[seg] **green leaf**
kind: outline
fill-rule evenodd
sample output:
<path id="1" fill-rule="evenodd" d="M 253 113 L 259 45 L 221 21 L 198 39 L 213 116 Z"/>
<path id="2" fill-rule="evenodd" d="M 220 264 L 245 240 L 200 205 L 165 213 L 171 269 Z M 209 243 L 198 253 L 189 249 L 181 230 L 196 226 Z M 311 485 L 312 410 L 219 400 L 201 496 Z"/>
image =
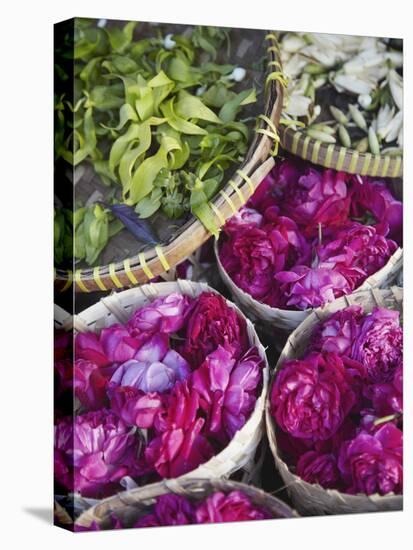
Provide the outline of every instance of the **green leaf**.
<path id="1" fill-rule="evenodd" d="M 192 206 L 191 209 L 192 213 L 196 216 L 210 233 L 217 239 L 220 231 L 215 222 L 214 215 L 211 209 L 207 203 L 202 203 L 196 206 Z"/>
<path id="2" fill-rule="evenodd" d="M 150 148 L 152 137 L 149 122 L 141 123 L 138 128 L 138 133 L 136 139 L 139 143 L 137 147 L 132 148 L 129 143 L 128 150 L 124 153 L 120 161 L 119 170 L 119 174 L 123 189 L 123 194 L 126 194 L 129 190 L 132 183 L 132 172 L 136 161 Z"/>
<path id="3" fill-rule="evenodd" d="M 224 104 L 219 113 L 219 116 L 224 123 L 230 122 L 235 120 L 237 114 L 241 106 L 251 103 L 256 102 L 256 96 L 255 89 L 250 90 L 245 90 L 236 95 L 233 99 L 228 102 Z"/>
<path id="4" fill-rule="evenodd" d="M 164 137 L 156 154 L 144 160 L 133 175 L 129 191 L 129 198 L 135 205 L 152 191 L 154 181 L 157 175 L 162 168 L 166 168 L 168 163 L 167 156 L 170 151 L 181 148 L 178 142 L 172 138 Z"/>
<path id="5" fill-rule="evenodd" d="M 134 140 L 139 139 L 140 135 L 140 124 L 132 123 L 129 127 L 126 133 L 122 135 L 114 142 L 110 151 L 109 160 L 109 168 L 112 173 L 113 174 L 116 167 L 120 161 L 127 148 L 129 143 Z"/>
<path id="6" fill-rule="evenodd" d="M 156 188 L 151 192 L 150 196 L 144 197 L 136 206 L 135 210 L 138 214 L 140 218 L 145 219 L 149 218 L 151 216 L 160 208 L 161 204 L 162 190 L 158 188 Z"/>
<path id="7" fill-rule="evenodd" d="M 132 40 L 133 34 L 134 29 L 137 23 L 135 22 L 128 22 L 123 29 L 116 27 L 109 28 L 105 28 L 111 46 L 114 51 L 119 53 L 123 53 L 130 44 Z"/>
<path id="8" fill-rule="evenodd" d="M 176 115 L 173 108 L 174 98 L 172 98 L 165 103 L 161 105 L 161 110 L 163 114 L 167 119 L 169 125 L 176 130 L 185 134 L 194 135 L 206 135 L 208 132 L 204 129 Z"/>
<path id="9" fill-rule="evenodd" d="M 183 118 L 187 119 L 191 118 L 196 119 L 200 119 L 219 124 L 221 122 L 217 115 L 203 103 L 201 99 L 188 93 L 185 91 L 180 91 L 178 97 L 178 101 L 175 105 L 175 112 Z"/>

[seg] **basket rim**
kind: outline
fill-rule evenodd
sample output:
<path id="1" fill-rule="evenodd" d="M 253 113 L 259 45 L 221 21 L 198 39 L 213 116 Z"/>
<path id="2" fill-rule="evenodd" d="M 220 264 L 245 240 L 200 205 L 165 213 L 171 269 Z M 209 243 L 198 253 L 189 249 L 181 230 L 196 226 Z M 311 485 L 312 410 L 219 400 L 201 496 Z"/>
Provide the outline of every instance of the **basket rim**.
<path id="1" fill-rule="evenodd" d="M 334 144 L 327 144 L 306 135 L 302 130 L 286 127 L 280 124 L 280 138 L 283 149 L 303 159 L 324 167 L 353 174 L 357 174 L 376 177 L 389 177 L 393 178 L 402 177 L 403 173 L 403 155 L 390 156 L 381 154 L 377 155 L 368 152 L 362 153 L 354 149 Z"/>
<path id="2" fill-rule="evenodd" d="M 241 482 L 223 478 L 191 478 L 179 480 L 175 479 L 165 480 L 129 490 L 121 492 L 101 500 L 85 511 L 75 520 L 74 524 L 84 527 L 88 527 L 94 520 L 104 521 L 104 517 L 100 517 L 95 516 L 94 512 L 102 507 L 105 515 L 116 512 L 116 508 L 111 508 L 111 503 L 119 502 L 127 506 L 140 502 L 144 503 L 157 498 L 162 495 L 171 493 L 196 498 L 191 492 L 195 492 L 199 488 L 201 489 L 207 486 L 207 490 L 229 492 L 236 490 L 252 493 L 264 501 L 273 501 L 283 515 L 278 518 L 271 519 L 287 519 L 295 517 L 300 517 L 294 508 L 275 496 L 258 487 Z M 135 498 L 136 500 L 128 502 L 129 498 Z"/>
<path id="3" fill-rule="evenodd" d="M 116 288 L 124 288 L 145 283 L 173 267 L 186 258 L 212 235 L 192 214 L 183 227 L 180 234 L 166 243 L 161 243 L 120 261 L 88 268 L 61 269 L 55 268 L 55 286 L 61 291 L 67 291 L 73 283 L 76 292 L 104 291 Z M 260 122 L 259 128 L 262 132 L 255 132 L 242 164 L 235 168 L 233 175 L 229 177 L 224 187 L 209 203 L 215 215 L 216 226 L 220 229 L 228 218 L 241 208 L 253 193 L 260 182 L 254 182 L 267 161 L 269 172 L 274 162 L 272 155 L 268 158 L 272 140 L 266 132 L 274 132 L 278 125 L 281 114 L 284 94 L 280 80 L 269 80 L 265 95 L 263 115 L 257 115 L 256 119 Z M 261 30 L 264 42 L 268 41 L 266 66 L 263 75 L 265 81 L 265 73 L 276 59 L 276 40 L 273 31 Z M 176 254 L 180 244 L 190 233 L 192 243 L 182 256 Z M 197 239 L 193 238 L 196 233 Z"/>
<path id="4" fill-rule="evenodd" d="M 288 465 L 281 456 L 276 445 L 277 438 L 275 428 L 276 424 L 270 412 L 270 397 L 273 384 L 278 373 L 282 368 L 283 364 L 289 355 L 286 351 L 288 348 L 294 351 L 291 341 L 302 332 L 302 325 L 318 324 L 321 320 L 320 316 L 320 312 L 330 314 L 326 316 L 323 315 L 323 320 L 329 317 L 336 311 L 335 307 L 341 301 L 343 305 L 340 310 L 351 305 L 344 299 L 347 297 L 340 297 L 323 307 L 314 309 L 311 313 L 289 336 L 271 374 L 267 395 L 265 407 L 266 430 L 271 450 L 276 467 L 280 470 L 280 466 L 287 471 L 289 476 L 294 480 L 292 484 L 298 484 L 306 488 L 308 492 L 315 488 L 328 494 L 329 497 L 338 498 L 343 501 L 345 499 L 361 502 L 362 500 L 379 501 L 383 502 L 387 500 L 399 501 L 403 502 L 403 494 L 396 494 L 392 492 L 385 495 L 381 495 L 377 493 L 371 495 L 367 495 L 363 493 L 351 494 L 344 493 L 336 489 L 327 489 L 316 483 L 312 484 L 302 479 L 297 474 L 293 473 Z M 357 295 L 373 296 L 378 295 L 386 297 L 393 296 L 402 306 L 403 302 L 403 287 L 393 286 L 388 289 L 372 289 L 361 291 Z M 364 309 L 363 304 L 358 303 Z M 335 309 L 330 312 L 329 309 Z"/>
<path id="5" fill-rule="evenodd" d="M 255 405 L 244 425 L 234 435 L 227 445 L 205 462 L 201 464 L 196 468 L 177 478 L 179 480 L 197 477 L 207 477 L 207 474 L 201 475 L 202 472 L 207 472 L 219 467 L 221 462 L 227 461 L 229 456 L 236 454 L 236 449 L 245 444 L 242 440 L 245 433 L 254 431 L 254 435 L 263 430 L 265 405 L 269 381 L 269 366 L 264 347 L 260 340 L 253 324 L 243 312 L 230 300 L 226 298 L 218 291 L 206 283 L 201 283 L 179 279 L 179 281 L 152 283 L 113 293 L 108 297 L 101 298 L 80 313 L 70 316 L 70 321 L 66 316 L 65 330 L 72 330 L 74 335 L 79 332 L 83 332 L 88 330 L 95 331 L 89 326 L 104 315 L 98 312 L 104 308 L 107 314 L 111 313 L 114 323 L 119 322 L 120 318 L 116 316 L 116 310 L 122 307 L 118 301 L 114 308 L 111 303 L 119 300 L 119 296 L 141 297 L 151 301 L 160 296 L 168 295 L 172 292 L 171 288 L 184 295 L 186 290 L 199 293 L 206 291 L 211 292 L 224 298 L 228 306 L 235 310 L 240 317 L 245 320 L 250 344 L 256 347 L 263 362 L 262 377 L 262 388 L 260 394 L 256 398 Z M 239 460 L 237 464 L 229 465 L 225 470 L 227 475 L 239 470 L 246 464 Z M 98 313 L 95 320 L 89 324 L 82 316 L 87 312 L 94 312 Z M 250 442 L 254 443 L 254 438 L 251 433 Z M 65 313 L 61 307 L 56 310 Z M 162 289 L 159 294 L 156 289 Z M 209 477 L 217 477 L 215 474 Z"/>

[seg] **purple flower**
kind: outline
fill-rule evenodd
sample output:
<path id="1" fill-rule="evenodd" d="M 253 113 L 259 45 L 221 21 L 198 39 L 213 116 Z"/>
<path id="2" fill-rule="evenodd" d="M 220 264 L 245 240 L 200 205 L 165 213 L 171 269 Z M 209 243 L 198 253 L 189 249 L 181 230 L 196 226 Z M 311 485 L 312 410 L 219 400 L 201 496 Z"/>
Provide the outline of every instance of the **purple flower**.
<path id="1" fill-rule="evenodd" d="M 145 457 L 148 463 L 153 466 L 162 478 L 175 478 L 195 469 L 201 464 L 207 462 L 214 454 L 214 449 L 206 437 L 201 432 L 205 421 L 201 418 L 199 418 L 184 428 L 171 428 L 151 440 L 145 451 Z"/>
<path id="2" fill-rule="evenodd" d="M 251 348 L 237 364 L 231 353 L 220 346 L 206 358 L 203 365 L 193 373 L 192 382 L 192 388 L 200 394 L 201 404 L 207 415 L 206 432 L 225 443 L 232 439 L 234 435 L 246 422 L 254 409 L 257 391 L 262 379 L 262 361 L 257 352 L 256 348 Z"/>
<path id="3" fill-rule="evenodd" d="M 161 297 L 149 304 L 136 310 L 129 321 L 127 325 L 132 335 L 139 337 L 141 335 L 151 335 L 157 333 L 163 333 L 168 334 L 179 331 L 183 326 L 186 320 L 186 317 L 190 307 L 191 301 L 189 297 L 174 292 L 165 297 Z"/>
<path id="4" fill-rule="evenodd" d="M 243 521 L 267 519 L 271 517 L 267 511 L 251 502 L 248 496 L 239 491 L 233 491 L 227 494 L 220 492 L 215 492 L 197 507 L 196 514 L 197 523 L 203 524 L 210 523 L 226 522 Z"/>
<path id="5" fill-rule="evenodd" d="M 166 494 L 158 497 L 152 513 L 142 516 L 133 527 L 151 527 L 175 525 L 184 525 L 196 523 L 195 512 L 192 504 L 187 498 L 179 495 L 171 494 Z"/>
<path id="6" fill-rule="evenodd" d="M 178 380 L 183 380 L 187 378 L 190 372 L 190 368 L 186 360 L 174 350 L 168 349 L 168 335 L 161 333 L 152 337 L 139 349 L 134 358 L 127 361 L 120 366 L 113 375 L 111 379 L 112 384 L 131 387 L 147 392 L 156 392 L 161 393 L 171 389 Z"/>
<path id="7" fill-rule="evenodd" d="M 323 351 L 332 352 L 341 355 L 351 355 L 352 346 L 359 333 L 359 324 L 363 316 L 363 309 L 359 306 L 352 306 L 336 312 L 323 322 L 318 324 L 314 332 L 311 337 L 310 344 L 311 351 Z"/>
<path id="8" fill-rule="evenodd" d="M 388 423 L 381 426 L 372 433 L 362 431 L 353 439 L 343 444 L 341 448 L 338 465 L 341 472 L 347 484 L 346 492 L 351 494 L 364 493 L 368 495 L 377 493 L 384 495 L 393 492 L 397 494 L 402 493 L 403 479 L 403 433 L 393 423 Z"/>
<path id="9" fill-rule="evenodd" d="M 351 178 L 352 188 L 351 217 L 355 218 L 362 219 L 366 216 L 366 211 L 371 213 L 377 222 L 376 228 L 377 232 L 392 239 L 401 244 L 402 240 L 403 206 L 401 202 L 396 200 L 389 189 L 383 181 L 357 175 Z"/>
<path id="10" fill-rule="evenodd" d="M 274 276 L 278 282 L 279 280 L 281 292 L 285 293 L 287 300 L 286 304 L 301 310 L 323 306 L 338 297 L 351 292 L 351 288 L 345 277 L 338 272 L 323 268 L 310 268 L 306 266 L 297 266 L 288 271 L 281 271 Z"/>
<path id="11" fill-rule="evenodd" d="M 352 353 L 352 358 L 364 364 L 371 382 L 378 383 L 387 382 L 393 379 L 396 369 L 402 364 L 403 346 L 403 332 L 399 322 L 399 312 L 383 308 L 375 308 L 371 315 L 366 316 L 360 326 L 360 332 L 353 344 Z"/>
<path id="12" fill-rule="evenodd" d="M 338 488 L 340 484 L 340 474 L 338 470 L 336 456 L 332 453 L 320 453 L 316 451 L 308 451 L 299 458 L 297 465 L 297 475 L 306 482 L 313 484 L 318 484 L 325 488 Z"/>
<path id="13" fill-rule="evenodd" d="M 349 282 L 352 289 L 356 288 L 369 276 L 375 273 L 385 265 L 397 248 L 397 244 L 394 242 L 377 233 L 375 228 L 371 226 L 366 226 L 356 222 L 351 222 L 338 231 L 330 241 L 323 245 L 318 247 L 317 252 L 319 263 L 317 267 L 335 270 L 344 275 Z"/>
<path id="14" fill-rule="evenodd" d="M 75 338 L 75 355 L 76 359 L 83 359 L 94 363 L 101 367 L 107 366 L 111 362 L 108 357 L 107 357 L 97 334 L 90 332 L 83 333 L 78 333 Z"/>
<path id="15" fill-rule="evenodd" d="M 111 375 L 113 374 L 114 367 L 100 367 L 93 362 L 78 358 L 75 362 L 73 374 L 73 384 L 75 396 L 86 409 L 90 410 L 94 410 L 105 407 L 107 403 L 106 389 Z"/>
<path id="16" fill-rule="evenodd" d="M 263 220 L 263 216 L 256 210 L 252 208 L 246 207 L 242 207 L 240 211 L 229 219 L 225 225 L 224 229 L 225 233 L 229 234 L 236 233 L 255 228 L 260 226 Z"/>
<path id="17" fill-rule="evenodd" d="M 283 430 L 295 437 L 313 440 L 326 440 L 334 435 L 356 403 L 356 394 L 353 386 L 358 375 L 357 370 L 357 365 L 352 365 L 352 369 L 348 369 L 338 355 L 331 353 L 320 354 L 312 353 L 304 359 L 286 361 L 276 377 L 271 393 L 271 412 L 278 426 Z"/>
<path id="18" fill-rule="evenodd" d="M 115 324 L 102 330 L 100 334 L 100 342 L 104 351 L 110 362 L 123 362 L 133 358 L 137 350 L 140 346 L 140 342 L 131 336 L 126 328 L 119 324 Z"/>
<path id="19" fill-rule="evenodd" d="M 196 300 L 195 304 L 189 316 L 185 334 L 185 341 L 179 351 L 195 368 L 200 366 L 208 354 L 217 349 L 219 345 L 232 350 L 238 358 L 248 347 L 248 339 L 245 320 L 239 316 L 237 312 L 227 304 L 223 296 L 210 292 L 203 292 Z"/>
<path id="20" fill-rule="evenodd" d="M 279 189 L 279 198 L 278 203 L 283 212 L 303 228 L 304 233 L 308 236 L 313 236 L 317 235 L 319 223 L 325 230 L 340 226 L 347 220 L 350 206 L 350 196 L 347 189 L 345 173 L 327 169 L 321 170 L 316 168 L 310 164 L 296 159 L 292 160 L 286 159 L 274 169 L 274 177 Z"/>
<path id="21" fill-rule="evenodd" d="M 83 496 L 100 498 L 119 488 L 119 482 L 125 476 L 134 476 L 140 473 L 137 457 L 140 446 L 138 436 L 110 411 L 104 409 L 72 417 L 66 417 L 59 420 L 55 428 L 55 473 L 57 481 L 70 491 L 79 492 Z"/>
<path id="22" fill-rule="evenodd" d="M 164 403 L 160 395 L 156 393 L 145 393 L 135 388 L 124 386 L 109 386 L 109 392 L 111 408 L 127 425 L 136 426 L 142 429 L 148 429 L 152 428 L 157 418 L 164 413 Z"/>

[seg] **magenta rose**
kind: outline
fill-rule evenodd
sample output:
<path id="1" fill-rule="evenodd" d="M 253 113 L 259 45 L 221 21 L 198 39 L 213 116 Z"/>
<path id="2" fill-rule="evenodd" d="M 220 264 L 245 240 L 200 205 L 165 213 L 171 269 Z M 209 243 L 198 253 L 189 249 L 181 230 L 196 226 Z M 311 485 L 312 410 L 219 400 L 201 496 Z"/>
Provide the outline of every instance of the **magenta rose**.
<path id="1" fill-rule="evenodd" d="M 280 283 L 280 291 L 285 294 L 287 300 L 286 305 L 301 310 L 319 307 L 331 302 L 336 298 L 351 292 L 351 288 L 346 278 L 338 272 L 323 268 L 312 268 L 305 266 L 297 266 L 288 271 L 281 271 L 275 275 L 275 279 Z"/>
<path id="2" fill-rule="evenodd" d="M 73 384 L 75 396 L 84 407 L 89 410 L 95 410 L 107 406 L 107 400 L 106 389 L 110 378 L 113 372 L 113 367 L 100 367 L 93 362 L 78 358 L 75 362 L 73 374 Z"/>
<path id="3" fill-rule="evenodd" d="M 201 406 L 207 414 L 206 432 L 223 443 L 227 443 L 246 422 L 254 409 L 257 391 L 262 380 L 262 361 L 257 352 L 256 348 L 251 348 L 237 364 L 231 353 L 220 346 L 209 355 L 201 367 L 193 373 L 192 382 L 192 388 L 199 393 Z"/>
<path id="4" fill-rule="evenodd" d="M 184 525 L 196 523 L 195 513 L 194 509 L 190 501 L 185 497 L 173 494 L 166 494 L 158 497 L 152 513 L 142 516 L 133 527 L 151 527 L 175 525 Z"/>
<path id="5" fill-rule="evenodd" d="M 66 417 L 59 420 L 55 428 L 55 473 L 57 481 L 69 491 L 79 492 L 83 496 L 95 498 L 101 498 L 120 487 L 119 482 L 125 476 L 134 476 L 139 475 L 140 471 L 137 458 L 140 445 L 137 434 L 120 419 L 108 410 L 102 410 L 72 417 Z"/>
<path id="6" fill-rule="evenodd" d="M 397 248 L 397 244 L 393 241 L 388 239 L 377 233 L 375 228 L 371 226 L 367 226 L 356 222 L 352 222 L 347 224 L 339 231 L 335 234 L 332 240 L 318 247 L 317 252 L 319 262 L 317 267 L 335 270 L 344 275 L 349 282 L 352 288 L 356 288 L 369 276 L 375 273 L 380 269 L 385 266 L 391 256 Z"/>
<path id="7" fill-rule="evenodd" d="M 318 324 L 310 339 L 310 349 L 313 351 L 323 351 L 332 352 L 341 355 L 351 355 L 352 346 L 359 333 L 359 325 L 363 316 L 363 309 L 359 306 L 354 305 L 336 312 L 326 320 Z"/>
<path id="8" fill-rule="evenodd" d="M 275 179 L 282 191 L 279 202 L 282 211 L 299 225 L 307 236 L 314 236 L 318 234 L 318 228 L 320 224 L 324 230 L 330 230 L 340 226 L 347 220 L 350 206 L 350 196 L 347 189 L 346 180 L 346 175 L 342 172 L 326 169 L 320 171 L 311 165 L 297 160 L 292 161 L 287 159 L 281 163 L 275 170 Z"/>
<path id="9" fill-rule="evenodd" d="M 156 393 L 145 393 L 135 388 L 126 386 L 115 386 L 109 385 L 109 392 L 111 408 L 127 425 L 136 426 L 142 429 L 149 429 L 153 427 L 156 418 L 164 413 L 164 403 L 160 395 Z"/>
<path id="10" fill-rule="evenodd" d="M 394 414 L 403 414 L 403 368 L 401 364 L 396 368 L 392 381 L 375 384 L 372 384 L 365 389 L 365 394 L 371 401 L 375 412 L 378 417 L 381 417 Z"/>
<path id="11" fill-rule="evenodd" d="M 324 454 L 314 451 L 308 451 L 299 458 L 297 465 L 296 472 L 299 477 L 305 481 L 312 484 L 318 484 L 325 488 L 338 488 L 340 484 L 340 473 L 337 466 L 337 457 L 332 453 L 324 453 Z"/>
<path id="12" fill-rule="evenodd" d="M 155 392 L 162 393 L 172 388 L 177 381 L 181 381 L 187 378 L 190 372 L 190 368 L 186 360 L 178 353 L 174 350 L 169 349 L 169 338 L 164 332 L 153 336 L 138 350 L 133 359 L 127 361 L 118 367 L 111 379 L 111 384 L 132 387 L 147 392 Z"/>
<path id="13" fill-rule="evenodd" d="M 369 495 L 377 493 L 383 495 L 393 492 L 397 494 L 402 493 L 403 481 L 403 433 L 393 423 L 386 423 L 371 433 L 363 431 L 353 439 L 343 444 L 341 448 L 338 465 L 342 475 L 347 484 L 346 492 L 352 494 L 363 493 Z"/>
<path id="14" fill-rule="evenodd" d="M 271 517 L 267 511 L 253 503 L 248 496 L 239 491 L 235 490 L 227 494 L 220 492 L 215 492 L 199 505 L 196 510 L 196 515 L 197 523 L 201 524 L 225 522 L 247 521 L 267 519 Z"/>
<path id="15" fill-rule="evenodd" d="M 163 478 L 174 478 L 193 470 L 203 463 L 208 461 L 215 453 L 213 448 L 206 437 L 201 432 L 205 421 L 201 418 L 199 418 L 184 428 L 172 428 L 165 431 L 160 435 L 151 440 L 145 451 L 145 457 L 148 464 L 153 466 L 158 473 Z"/>
<path id="16" fill-rule="evenodd" d="M 189 297 L 174 292 L 164 297 L 160 297 L 149 304 L 136 310 L 127 324 L 129 330 L 133 336 L 142 337 L 143 334 L 149 336 L 157 333 L 163 333 L 168 334 L 179 331 L 183 326 L 186 320 L 186 317 L 190 307 L 191 301 Z"/>
<path id="17" fill-rule="evenodd" d="M 221 249 L 220 258 L 224 268 L 234 281 L 236 285 L 247 292 L 253 297 L 259 300 L 265 299 L 266 295 L 271 291 L 276 260 L 276 255 L 270 238 L 265 230 L 256 227 L 251 229 L 241 232 L 234 236 L 230 242 L 224 244 Z"/>
<path id="18" fill-rule="evenodd" d="M 189 316 L 184 336 L 185 342 L 178 351 L 195 367 L 200 366 L 206 357 L 220 345 L 226 348 L 231 348 L 237 357 L 241 356 L 248 347 L 248 339 L 245 320 L 239 316 L 235 310 L 228 306 L 223 297 L 211 292 L 203 292 L 198 298 Z"/>
<path id="19" fill-rule="evenodd" d="M 311 353 L 304 359 L 286 361 L 275 379 L 271 393 L 271 412 L 278 426 L 294 437 L 313 440 L 326 440 L 333 436 L 356 403 L 356 393 L 352 387 L 356 376 L 344 364 L 341 358 L 333 353 Z"/>
<path id="20" fill-rule="evenodd" d="M 75 355 L 76 359 L 83 359 L 92 362 L 101 367 L 107 366 L 111 361 L 107 356 L 99 339 L 98 335 L 92 332 L 87 332 L 83 333 L 78 333 L 75 338 Z"/>
<path id="21" fill-rule="evenodd" d="M 383 181 L 357 175 L 351 178 L 352 187 L 351 216 L 357 219 L 364 219 L 367 212 L 371 213 L 375 219 L 377 232 L 394 240 L 400 245 L 402 241 L 403 205 L 392 194 L 390 190 Z"/>
<path id="22" fill-rule="evenodd" d="M 245 206 L 237 213 L 228 220 L 225 225 L 224 228 L 225 233 L 229 235 L 234 233 L 235 234 L 258 227 L 262 224 L 263 218 L 262 214 L 256 210 Z"/>
<path id="23" fill-rule="evenodd" d="M 274 172 L 270 172 L 261 182 L 252 196 L 247 203 L 247 207 L 251 208 L 258 211 L 258 212 L 263 213 L 267 208 L 272 207 L 277 205 L 277 199 L 275 193 L 277 189 L 276 180 L 274 176 Z"/>
<path id="24" fill-rule="evenodd" d="M 102 330 L 100 334 L 100 342 L 105 354 L 110 362 L 124 362 L 133 358 L 140 346 L 140 342 L 129 334 L 128 330 L 123 326 L 119 324 L 115 324 Z"/>
<path id="25" fill-rule="evenodd" d="M 374 383 L 378 383 L 390 381 L 393 379 L 396 369 L 402 364 L 403 350 L 403 332 L 399 320 L 399 312 L 383 308 L 375 308 L 371 315 L 366 315 L 360 327 L 360 332 L 353 344 L 352 353 L 352 357 L 365 365 L 369 379 Z"/>

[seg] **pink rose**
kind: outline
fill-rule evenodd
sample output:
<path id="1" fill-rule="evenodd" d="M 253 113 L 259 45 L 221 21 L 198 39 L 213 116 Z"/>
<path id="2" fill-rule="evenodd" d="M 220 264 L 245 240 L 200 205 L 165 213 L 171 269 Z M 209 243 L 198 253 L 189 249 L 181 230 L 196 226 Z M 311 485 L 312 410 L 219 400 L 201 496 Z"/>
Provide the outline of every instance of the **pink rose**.
<path id="1" fill-rule="evenodd" d="M 363 316 L 363 309 L 359 306 L 352 306 L 336 312 L 326 320 L 318 324 L 314 332 L 311 337 L 310 344 L 311 351 L 323 351 L 332 352 L 341 355 L 351 355 L 352 346 L 359 333 L 359 324 Z"/>
<path id="2" fill-rule="evenodd" d="M 333 238 L 323 245 L 318 247 L 317 252 L 319 262 L 317 267 L 335 270 L 344 275 L 349 282 L 352 289 L 357 288 L 369 276 L 375 273 L 385 265 L 397 248 L 397 244 L 377 233 L 374 227 L 360 224 L 355 221 L 346 225 L 339 231 L 335 234 Z"/>
<path id="3" fill-rule="evenodd" d="M 248 496 L 239 491 L 233 491 L 227 494 L 220 492 L 215 492 L 199 505 L 196 512 L 197 523 L 213 523 L 258 520 L 267 519 L 271 517 L 267 511 L 260 507 L 252 503 Z"/>
<path id="4" fill-rule="evenodd" d="M 82 496 L 97 498 L 103 497 L 120 488 L 119 482 L 125 476 L 135 476 L 141 474 L 138 462 L 138 451 L 140 447 L 138 436 L 110 411 L 103 409 L 102 410 L 72 417 L 66 417 L 59 420 L 55 428 L 55 474 L 57 481 L 70 491 L 75 492 L 80 492 Z"/>
<path id="5" fill-rule="evenodd" d="M 375 180 L 368 177 L 358 175 L 351 178 L 352 187 L 351 216 L 357 219 L 362 219 L 366 217 L 366 212 L 370 212 L 375 219 L 377 233 L 381 234 L 395 240 L 398 244 L 402 243 L 403 204 L 395 198 L 383 180 Z"/>
<path id="6" fill-rule="evenodd" d="M 329 230 L 340 226 L 347 220 L 350 206 L 350 196 L 347 189 L 345 173 L 327 169 L 321 170 L 308 163 L 294 159 L 294 161 L 286 159 L 273 170 L 276 183 L 282 191 L 278 191 L 279 197 L 278 203 L 284 213 L 291 218 L 301 227 L 307 236 L 317 236 L 319 223 L 325 229 Z"/>
<path id="7" fill-rule="evenodd" d="M 156 392 L 161 393 L 171 389 L 177 381 L 186 379 L 189 376 L 190 368 L 186 360 L 174 350 L 169 349 L 168 336 L 162 332 L 150 338 L 138 351 L 133 358 L 127 361 L 117 368 L 111 379 L 111 383 L 117 385 L 133 387 L 141 390 L 145 392 Z"/>
<path id="8" fill-rule="evenodd" d="M 318 484 L 325 488 L 338 488 L 340 485 L 340 474 L 338 470 L 336 456 L 332 453 L 321 454 L 315 451 L 308 451 L 299 458 L 297 465 L 297 475 L 306 482 L 313 484 Z"/>
<path id="9" fill-rule="evenodd" d="M 127 329 L 123 326 L 119 324 L 115 324 L 102 330 L 100 334 L 100 342 L 105 354 L 110 362 L 123 362 L 133 358 L 140 345 L 138 341 L 130 335 Z"/>
<path id="10" fill-rule="evenodd" d="M 164 403 L 161 397 L 156 393 L 146 393 L 134 388 L 126 386 L 111 386 L 109 388 L 110 403 L 112 409 L 127 425 L 136 426 L 142 429 L 148 429 L 152 428 L 156 420 L 164 411 Z"/>
<path id="11" fill-rule="evenodd" d="M 254 409 L 257 391 L 262 380 L 262 361 L 255 348 L 250 349 L 238 363 L 234 360 L 231 353 L 220 346 L 208 356 L 202 366 L 193 373 L 192 388 L 199 393 L 201 400 L 201 406 L 207 414 L 206 432 L 225 443 L 232 439 L 235 434 L 246 422 Z"/>
<path id="12" fill-rule="evenodd" d="M 190 362 L 193 367 L 197 367 L 201 365 L 207 355 L 216 349 L 220 345 L 225 348 L 233 350 L 237 358 L 248 349 L 248 339 L 245 320 L 239 316 L 235 310 L 230 307 L 222 296 L 211 292 L 203 292 L 196 300 L 195 304 L 189 316 L 184 336 L 186 340 L 179 350 L 182 355 Z"/>
<path id="13" fill-rule="evenodd" d="M 377 493 L 383 495 L 393 492 L 397 494 L 402 493 L 403 481 L 403 433 L 393 423 L 388 423 L 381 426 L 372 433 L 362 431 L 353 439 L 343 444 L 340 451 L 339 468 L 347 484 L 346 492 L 353 494 L 362 493 L 369 495 Z"/>
<path id="14" fill-rule="evenodd" d="M 396 370 L 402 364 L 403 350 L 403 332 L 399 322 L 399 312 L 383 308 L 375 308 L 371 315 L 366 315 L 360 327 L 360 332 L 353 344 L 352 353 L 352 357 L 365 365 L 370 381 L 377 383 L 392 381 Z"/>
<path id="15" fill-rule="evenodd" d="M 75 355 L 76 359 L 83 359 L 94 363 L 99 366 L 107 366 L 111 361 L 106 355 L 98 336 L 98 335 L 92 332 L 86 332 L 82 333 L 78 333 L 75 338 Z"/>
<path id="16" fill-rule="evenodd" d="M 338 272 L 323 268 L 310 268 L 306 266 L 297 266 L 288 271 L 281 271 L 275 275 L 275 279 L 280 283 L 280 289 L 286 296 L 287 300 L 286 304 L 300 310 L 319 307 L 331 302 L 336 298 L 351 292 L 351 288 L 345 277 Z"/>
<path id="17" fill-rule="evenodd" d="M 147 514 L 141 517 L 133 527 L 148 527 L 176 525 L 185 525 L 195 523 L 195 512 L 192 504 L 187 498 L 179 495 L 171 494 L 166 494 L 158 497 L 155 505 L 153 513 Z"/>
<path id="18" fill-rule="evenodd" d="M 113 367 L 100 367 L 93 362 L 78 358 L 75 362 L 73 374 L 73 384 L 75 396 L 86 409 L 91 410 L 99 409 L 105 407 L 107 403 L 106 389 L 110 378 L 113 372 Z"/>
<path id="19" fill-rule="evenodd" d="M 332 353 L 312 353 L 304 359 L 286 361 L 276 377 L 271 393 L 271 412 L 278 426 L 294 437 L 308 439 L 315 441 L 328 439 L 334 435 L 356 403 L 356 394 L 352 386 L 357 375 L 347 369 L 340 357 Z"/>
<path id="20" fill-rule="evenodd" d="M 174 292 L 164 297 L 160 297 L 149 304 L 136 310 L 129 321 L 127 325 L 132 335 L 139 337 L 141 335 L 151 335 L 157 333 L 163 333 L 168 334 L 179 331 L 184 325 L 191 301 L 189 297 Z"/>

